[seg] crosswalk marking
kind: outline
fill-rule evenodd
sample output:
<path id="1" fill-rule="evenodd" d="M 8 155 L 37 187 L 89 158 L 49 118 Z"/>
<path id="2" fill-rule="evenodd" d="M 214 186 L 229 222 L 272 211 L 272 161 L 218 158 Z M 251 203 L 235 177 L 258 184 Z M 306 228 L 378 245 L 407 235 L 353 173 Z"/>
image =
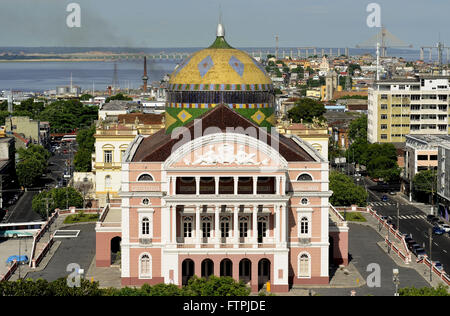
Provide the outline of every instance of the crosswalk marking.
<path id="1" fill-rule="evenodd" d="M 416 219 L 420 220 L 422 219 L 426 219 L 426 216 L 424 215 L 402 215 L 398 216 L 398 218 L 403 220 L 407 219 L 411 220 Z M 388 216 L 388 219 L 392 220 L 397 219 L 397 216 Z"/>
<path id="2" fill-rule="evenodd" d="M 369 205 L 372 206 L 396 206 L 397 204 L 396 203 L 386 202 L 369 202 Z M 408 205 L 410 204 L 403 204 L 401 203 L 398 205 L 402 206 Z"/>

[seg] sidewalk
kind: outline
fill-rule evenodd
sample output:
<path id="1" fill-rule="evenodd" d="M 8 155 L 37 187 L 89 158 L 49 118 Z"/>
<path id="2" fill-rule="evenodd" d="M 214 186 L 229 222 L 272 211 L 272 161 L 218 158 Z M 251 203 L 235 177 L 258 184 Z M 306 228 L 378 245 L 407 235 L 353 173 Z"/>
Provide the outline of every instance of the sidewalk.
<path id="1" fill-rule="evenodd" d="M 96 267 L 96 257 L 94 256 L 93 260 L 85 276 L 86 279 L 95 281 L 99 282 L 99 287 L 102 288 L 114 287 L 115 288 L 122 288 L 121 281 L 121 272 L 119 267 Z"/>
<path id="2" fill-rule="evenodd" d="M 412 253 L 411 258 L 411 263 L 407 264 L 392 250 L 388 251 L 388 247 L 385 241 L 381 241 L 376 244 L 387 254 L 388 254 L 397 265 L 404 268 L 408 268 L 416 270 L 431 286 L 435 287 L 441 284 L 445 284 L 434 274 L 432 274 L 432 281 L 430 281 L 430 268 L 424 264 L 420 264 L 416 262 L 416 258 Z M 371 215 L 367 213 L 360 213 L 367 219 L 367 223 L 357 223 L 360 224 L 365 224 L 372 227 L 375 230 L 384 238 L 388 232 L 384 227 L 380 232 L 376 219 Z M 397 241 L 395 236 L 391 241 L 395 239 Z M 404 249 L 403 245 L 401 249 Z"/>

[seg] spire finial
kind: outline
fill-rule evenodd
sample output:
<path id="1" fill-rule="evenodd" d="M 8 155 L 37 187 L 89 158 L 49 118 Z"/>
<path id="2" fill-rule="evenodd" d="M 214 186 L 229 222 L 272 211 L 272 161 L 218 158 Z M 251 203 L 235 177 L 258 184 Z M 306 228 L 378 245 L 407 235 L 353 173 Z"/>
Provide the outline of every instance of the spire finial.
<path id="1" fill-rule="evenodd" d="M 222 13 L 221 6 L 219 3 L 219 20 L 217 28 L 217 37 L 225 37 L 225 30 L 222 24 Z"/>

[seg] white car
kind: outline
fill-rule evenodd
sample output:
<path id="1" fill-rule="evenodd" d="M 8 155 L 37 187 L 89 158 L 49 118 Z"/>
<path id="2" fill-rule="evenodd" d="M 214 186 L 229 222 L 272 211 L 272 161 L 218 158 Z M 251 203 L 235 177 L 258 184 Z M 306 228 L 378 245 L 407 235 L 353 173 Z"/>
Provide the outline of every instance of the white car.
<path id="1" fill-rule="evenodd" d="M 447 233 L 449 233 L 450 231 L 450 225 L 446 224 L 441 224 L 443 225 L 440 225 L 441 230 L 442 229 Z"/>

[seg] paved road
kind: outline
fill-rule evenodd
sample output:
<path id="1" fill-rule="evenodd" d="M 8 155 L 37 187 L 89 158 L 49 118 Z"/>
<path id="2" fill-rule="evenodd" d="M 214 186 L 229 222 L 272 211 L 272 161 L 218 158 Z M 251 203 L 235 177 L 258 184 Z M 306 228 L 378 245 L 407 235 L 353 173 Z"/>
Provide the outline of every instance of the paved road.
<path id="1" fill-rule="evenodd" d="M 370 288 L 366 285 L 354 289 L 357 296 L 365 295 L 386 296 L 392 296 L 395 292 L 395 286 L 392 281 L 393 273 L 393 269 L 399 269 L 400 288 L 413 286 L 420 287 L 430 286 L 415 269 L 399 267 L 376 243 L 382 240 L 378 233 L 372 228 L 367 226 L 349 223 L 349 253 L 351 257 L 351 261 L 355 266 L 361 275 L 366 279 L 373 271 L 367 272 L 367 268 L 369 264 L 374 263 L 378 264 L 381 269 L 380 287 Z M 315 289 L 313 290 L 321 295 L 334 296 L 349 296 L 352 289 L 335 289 L 326 288 L 322 289 Z"/>
<path id="2" fill-rule="evenodd" d="M 6 220 L 8 223 L 21 222 L 38 221 L 42 220 L 39 215 L 32 210 L 32 197 L 40 192 L 38 191 L 45 189 L 45 186 L 54 187 L 58 184 L 58 180 L 62 179 L 66 164 L 66 162 L 69 158 L 73 158 L 73 153 L 64 154 L 63 149 L 67 147 L 62 147 L 64 148 L 50 157 L 48 170 L 50 171 L 46 176 L 41 178 L 36 188 L 32 188 L 23 194 L 16 203 L 8 208 L 9 212 L 6 216 Z"/>
<path id="3" fill-rule="evenodd" d="M 380 214 L 389 217 L 395 225 L 399 225 L 400 232 L 404 233 L 411 234 L 413 239 L 420 245 L 425 245 L 424 248 L 428 255 L 430 252 L 428 230 L 434 226 L 426 221 L 426 214 L 421 210 L 413 205 L 409 204 L 397 197 L 388 195 L 388 202 L 381 202 L 381 197 L 387 193 L 377 192 L 368 190 L 369 194 L 369 205 Z M 432 260 L 439 260 L 443 265 L 446 270 L 450 271 L 450 238 L 448 234 L 438 236 L 436 235 L 432 235 L 433 243 L 431 248 L 432 250 Z M 397 215 L 397 202 L 399 202 L 399 211 Z M 367 180 L 365 180 L 367 185 Z"/>
<path id="4" fill-rule="evenodd" d="M 75 238 L 57 238 L 61 243 L 47 265 L 42 271 L 32 272 L 28 273 L 26 277 L 34 279 L 42 278 L 49 281 L 53 281 L 59 278 L 68 276 L 70 272 L 66 271 L 67 266 L 71 263 L 76 263 L 80 265 L 80 268 L 87 272 L 92 261 L 95 255 L 95 223 L 90 224 L 85 224 L 61 228 L 63 229 L 76 230 L 80 230 L 80 234 Z"/>

